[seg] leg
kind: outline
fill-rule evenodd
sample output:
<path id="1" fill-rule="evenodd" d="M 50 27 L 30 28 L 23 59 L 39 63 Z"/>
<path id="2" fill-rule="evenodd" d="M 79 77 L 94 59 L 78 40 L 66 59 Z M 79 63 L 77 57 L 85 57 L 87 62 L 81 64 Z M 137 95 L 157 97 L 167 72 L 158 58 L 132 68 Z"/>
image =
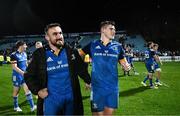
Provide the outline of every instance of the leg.
<path id="1" fill-rule="evenodd" d="M 103 114 L 104 115 L 112 116 L 115 109 L 118 108 L 118 104 L 119 94 L 118 92 L 111 92 L 111 93 L 106 95 L 105 98 L 105 106 Z"/>
<path id="2" fill-rule="evenodd" d="M 146 86 L 146 81 L 149 79 L 148 74 L 141 83 L 142 85 L 146 87 L 147 85 Z"/>
<path id="3" fill-rule="evenodd" d="M 14 110 L 18 112 L 21 112 L 23 110 L 19 107 L 18 102 L 18 96 L 20 89 L 21 85 L 20 82 L 20 78 L 17 76 L 15 75 L 14 74 L 12 79 L 13 81 L 13 94 L 14 106 Z"/>
<path id="4" fill-rule="evenodd" d="M 159 86 L 163 85 L 160 83 L 160 81 L 161 69 L 159 67 L 156 71 L 156 80 L 155 84 Z"/>
<path id="5" fill-rule="evenodd" d="M 73 108 L 73 95 L 71 93 L 65 96 L 65 106 L 64 110 L 65 108 L 64 115 L 73 115 L 73 111 L 74 113 Z"/>
<path id="6" fill-rule="evenodd" d="M 152 73 L 148 73 L 148 74 L 150 85 L 151 88 L 153 86 L 152 79 L 152 75 L 153 77 Z"/>
<path id="7" fill-rule="evenodd" d="M 60 108 L 59 109 L 58 104 L 56 100 L 49 97 L 46 97 L 44 100 L 44 105 L 43 103 L 44 107 L 43 106 L 44 110 L 43 113 L 44 111 L 44 115 L 57 115 L 58 111 Z"/>
<path id="8" fill-rule="evenodd" d="M 13 96 L 14 104 L 14 108 L 18 108 L 19 107 L 18 102 L 18 94 L 20 90 L 20 87 L 15 87 L 14 85 L 13 90 Z"/>
<path id="9" fill-rule="evenodd" d="M 159 71 L 157 71 L 157 77 L 159 83 L 161 72 Z"/>
<path id="10" fill-rule="evenodd" d="M 92 115 L 95 116 L 104 116 L 104 112 L 93 112 Z"/>
<path id="11" fill-rule="evenodd" d="M 25 83 L 23 83 L 22 86 L 25 92 L 26 98 L 30 105 L 31 109 L 31 111 L 34 111 L 35 110 L 37 106 L 35 105 L 34 104 L 33 97 L 30 91 Z"/>
<path id="12" fill-rule="evenodd" d="M 103 115 L 105 115 L 112 116 L 114 111 L 114 109 L 112 108 L 105 107 Z"/>
<path id="13" fill-rule="evenodd" d="M 153 74 L 154 73 L 149 73 L 149 77 L 150 87 L 152 89 L 158 89 L 158 87 L 154 86 L 152 82 Z"/>
<path id="14" fill-rule="evenodd" d="M 91 91 L 91 107 L 92 115 L 95 116 L 103 116 L 104 104 L 104 97 L 100 95 L 98 91 L 96 92 Z"/>

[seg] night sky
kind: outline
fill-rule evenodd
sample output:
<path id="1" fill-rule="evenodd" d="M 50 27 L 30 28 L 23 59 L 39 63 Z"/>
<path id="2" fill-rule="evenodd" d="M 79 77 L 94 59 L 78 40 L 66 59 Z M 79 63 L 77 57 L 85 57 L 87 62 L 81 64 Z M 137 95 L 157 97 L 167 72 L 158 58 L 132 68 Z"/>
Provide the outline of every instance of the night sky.
<path id="1" fill-rule="evenodd" d="M 101 1 L 95 0 L 97 1 L 87 0 L 82 1 L 74 0 L 49 0 L 48 2 L 44 0 L 0 0 L 0 36 L 9 35 L 16 35 L 39 34 L 43 34 L 43 31 L 46 24 L 54 22 L 59 22 L 62 26 L 62 28 L 65 33 L 74 32 L 84 32 L 99 31 L 99 23 L 104 20 L 113 20 L 116 22 L 116 26 L 117 30 L 141 30 L 144 28 L 143 26 L 151 25 L 151 23 L 155 24 L 171 24 L 170 27 L 172 27 L 180 20 L 176 18 L 180 16 L 180 11 L 179 4 L 175 2 L 171 1 L 159 0 L 145 0 L 141 1 L 137 0 L 105 0 Z"/>

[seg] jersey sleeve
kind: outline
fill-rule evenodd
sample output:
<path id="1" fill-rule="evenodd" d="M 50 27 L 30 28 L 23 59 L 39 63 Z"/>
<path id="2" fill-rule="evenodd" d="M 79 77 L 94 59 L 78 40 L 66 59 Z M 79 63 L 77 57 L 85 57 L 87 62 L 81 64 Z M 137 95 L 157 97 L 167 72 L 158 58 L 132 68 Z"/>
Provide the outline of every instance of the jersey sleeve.
<path id="1" fill-rule="evenodd" d="M 118 57 L 119 60 L 123 59 L 125 56 L 125 52 L 123 48 L 122 47 L 121 45 L 120 48 L 120 49 Z"/>
<path id="2" fill-rule="evenodd" d="M 16 53 L 12 53 L 10 56 L 10 61 L 17 61 L 15 54 Z"/>

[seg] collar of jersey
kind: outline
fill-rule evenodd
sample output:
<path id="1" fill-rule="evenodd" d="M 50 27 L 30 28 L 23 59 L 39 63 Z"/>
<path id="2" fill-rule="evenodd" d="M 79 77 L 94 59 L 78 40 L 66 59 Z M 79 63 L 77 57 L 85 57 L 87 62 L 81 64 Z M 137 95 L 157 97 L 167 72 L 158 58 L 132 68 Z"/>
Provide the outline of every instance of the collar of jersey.
<path id="1" fill-rule="evenodd" d="M 55 51 L 50 48 L 49 45 L 46 45 L 45 47 L 46 51 L 51 51 L 55 56 Z M 60 48 L 60 50 L 58 54 L 59 55 L 63 49 L 64 47 L 65 49 L 65 44 L 64 46 Z"/>
<path id="2" fill-rule="evenodd" d="M 106 46 L 104 45 L 102 40 L 99 40 L 99 42 L 102 46 L 107 47 L 113 42 L 111 40 Z"/>

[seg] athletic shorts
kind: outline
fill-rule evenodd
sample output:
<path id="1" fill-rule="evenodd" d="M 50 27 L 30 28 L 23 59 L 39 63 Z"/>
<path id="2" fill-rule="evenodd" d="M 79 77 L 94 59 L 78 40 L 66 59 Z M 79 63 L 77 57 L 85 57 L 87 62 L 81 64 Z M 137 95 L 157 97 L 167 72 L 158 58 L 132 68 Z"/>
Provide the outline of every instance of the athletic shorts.
<path id="1" fill-rule="evenodd" d="M 44 101 L 44 115 L 56 115 L 60 113 L 61 112 L 63 112 L 63 115 L 73 115 L 73 97 L 72 93 L 68 93 L 70 94 L 63 95 L 59 94 L 61 95 L 51 95 L 51 94 L 46 97 Z"/>
<path id="2" fill-rule="evenodd" d="M 25 82 L 23 77 L 19 75 L 13 75 L 12 80 L 13 82 L 13 86 L 18 87 L 22 86 Z"/>
<path id="3" fill-rule="evenodd" d="M 159 64 L 157 63 L 155 63 L 155 67 L 154 65 L 155 70 L 160 68 Z"/>
<path id="4" fill-rule="evenodd" d="M 94 112 L 99 112 L 103 111 L 105 107 L 111 108 L 115 109 L 118 108 L 118 104 L 119 94 L 118 92 L 114 92 L 113 90 L 113 92 L 109 92 L 102 90 L 98 90 L 96 91 L 92 91 L 91 94 L 91 111 Z"/>
<path id="5" fill-rule="evenodd" d="M 147 71 L 150 73 L 154 73 L 154 65 L 152 64 L 145 64 L 146 66 Z"/>

